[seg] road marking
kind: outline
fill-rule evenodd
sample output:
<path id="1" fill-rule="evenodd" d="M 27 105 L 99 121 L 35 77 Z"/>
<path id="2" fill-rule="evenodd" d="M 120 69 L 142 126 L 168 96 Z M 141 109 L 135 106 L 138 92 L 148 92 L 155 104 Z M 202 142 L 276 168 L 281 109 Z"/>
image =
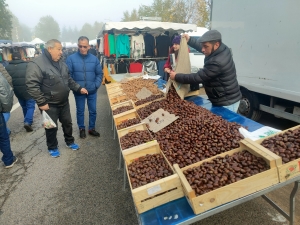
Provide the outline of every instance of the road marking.
<path id="1" fill-rule="evenodd" d="M 12 112 L 19 107 L 20 107 L 19 101 L 18 103 L 14 104 L 10 112 Z"/>

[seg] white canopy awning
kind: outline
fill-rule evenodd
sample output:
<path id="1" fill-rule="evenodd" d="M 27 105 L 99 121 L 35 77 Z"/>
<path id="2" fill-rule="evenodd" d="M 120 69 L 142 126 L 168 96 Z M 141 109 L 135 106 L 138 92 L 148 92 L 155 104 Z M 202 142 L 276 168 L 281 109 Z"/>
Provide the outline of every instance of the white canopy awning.
<path id="1" fill-rule="evenodd" d="M 35 39 L 31 41 L 31 43 L 35 44 L 39 44 L 46 43 L 44 41 L 38 38 L 35 38 Z"/>
<path id="2" fill-rule="evenodd" d="M 103 36 L 103 33 L 108 31 L 112 29 L 114 33 L 133 33 L 139 31 L 153 33 L 161 33 L 165 31 L 168 31 L 172 33 L 176 33 L 174 32 L 181 33 L 191 31 L 197 31 L 197 25 L 195 24 L 172 23 L 168 22 L 146 21 L 145 21 L 133 21 L 129 22 L 108 22 L 104 24 L 103 28 L 100 32 L 98 36 L 99 37 Z"/>

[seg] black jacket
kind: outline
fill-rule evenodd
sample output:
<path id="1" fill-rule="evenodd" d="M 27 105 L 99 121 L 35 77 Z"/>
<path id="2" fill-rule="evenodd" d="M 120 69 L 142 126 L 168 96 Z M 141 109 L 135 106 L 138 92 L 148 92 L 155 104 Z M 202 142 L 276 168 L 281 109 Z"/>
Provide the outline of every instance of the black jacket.
<path id="1" fill-rule="evenodd" d="M 70 89 L 74 91 L 80 91 L 81 87 L 70 77 L 67 65 L 61 60 L 55 63 L 51 58 L 51 56 L 47 50 L 45 50 L 45 53 L 28 63 L 26 74 L 26 84 L 28 92 L 36 102 L 38 106 L 42 106 L 47 104 L 60 106 L 67 103 Z"/>
<path id="2" fill-rule="evenodd" d="M 6 67 L 7 72 L 8 72 L 12 79 L 12 83 L 15 95 L 16 95 L 18 99 L 27 100 L 31 99 L 32 98 L 27 91 L 26 85 L 25 83 L 26 75 L 26 71 L 27 65 L 28 63 L 22 60 L 12 60 Z"/>
<path id="3" fill-rule="evenodd" d="M 202 83 L 205 89 L 207 95 L 212 104 L 218 106 L 225 106 L 230 105 L 239 101 L 242 97 L 237 79 L 235 66 L 230 49 L 226 45 L 222 43 L 217 50 L 207 57 L 205 57 L 203 69 L 200 69 L 197 73 L 191 74 L 176 74 L 175 79 L 178 82 L 186 84 L 198 83 Z M 199 51 L 201 51 L 201 45 L 196 38 L 191 37 L 188 43 L 189 45 Z"/>

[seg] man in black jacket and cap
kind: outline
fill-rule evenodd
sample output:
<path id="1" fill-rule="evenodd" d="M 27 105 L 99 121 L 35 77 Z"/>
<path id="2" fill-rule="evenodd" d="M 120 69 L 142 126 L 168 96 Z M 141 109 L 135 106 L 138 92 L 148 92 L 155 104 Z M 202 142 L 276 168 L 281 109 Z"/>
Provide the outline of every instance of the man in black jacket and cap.
<path id="1" fill-rule="evenodd" d="M 31 126 L 33 122 L 33 118 L 35 107 L 35 103 L 34 99 L 30 96 L 27 90 L 25 82 L 26 76 L 26 70 L 28 62 L 21 60 L 21 56 L 19 52 L 13 52 L 12 56 L 12 60 L 6 68 L 7 72 L 8 72 L 12 79 L 12 83 L 14 91 L 15 94 L 22 108 L 24 117 L 24 128 L 25 128 L 27 132 L 29 132 L 33 131 L 32 127 Z"/>
<path id="2" fill-rule="evenodd" d="M 88 94 L 87 90 L 75 82 L 70 76 L 67 65 L 62 60 L 62 47 L 61 42 L 55 39 L 50 39 L 45 46 L 44 53 L 30 62 L 28 64 L 26 72 L 26 84 L 28 92 L 35 100 L 40 110 L 45 111 L 56 124 L 56 128 L 45 129 L 46 133 L 46 139 L 49 153 L 51 157 L 59 157 L 60 153 L 58 149 L 57 132 L 57 119 L 62 123 L 62 128 L 64 133 L 64 137 L 67 147 L 73 150 L 78 150 L 79 146 L 74 142 L 74 138 L 72 135 L 72 122 L 68 97 L 70 90 L 76 91 L 82 94 Z"/>
<path id="3" fill-rule="evenodd" d="M 230 49 L 222 42 L 221 33 L 216 30 L 210 30 L 204 34 L 201 38 L 197 39 L 186 34 L 182 35 L 188 40 L 188 45 L 201 52 L 205 55 L 204 63 L 204 67 L 196 73 L 188 74 L 177 74 L 172 70 L 170 74 L 170 78 L 180 83 L 187 84 L 202 83 L 205 89 L 207 95 L 213 106 L 222 106 L 232 111 L 237 112 L 241 97 L 242 97 L 237 79 L 235 66 Z"/>

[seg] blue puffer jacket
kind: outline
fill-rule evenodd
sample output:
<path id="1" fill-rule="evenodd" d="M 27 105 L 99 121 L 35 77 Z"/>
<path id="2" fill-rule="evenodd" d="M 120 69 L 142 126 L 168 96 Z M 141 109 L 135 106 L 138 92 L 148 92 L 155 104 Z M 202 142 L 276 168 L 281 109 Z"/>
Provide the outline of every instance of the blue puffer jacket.
<path id="1" fill-rule="evenodd" d="M 75 81 L 77 83 L 83 88 L 86 88 L 89 94 L 94 94 L 100 86 L 102 81 L 103 73 L 99 60 L 93 55 L 88 53 L 87 55 L 82 55 L 79 51 L 67 57 L 66 63 L 69 69 L 70 74 L 71 76 Z M 74 92 L 75 95 L 80 95 L 80 93 Z"/>

